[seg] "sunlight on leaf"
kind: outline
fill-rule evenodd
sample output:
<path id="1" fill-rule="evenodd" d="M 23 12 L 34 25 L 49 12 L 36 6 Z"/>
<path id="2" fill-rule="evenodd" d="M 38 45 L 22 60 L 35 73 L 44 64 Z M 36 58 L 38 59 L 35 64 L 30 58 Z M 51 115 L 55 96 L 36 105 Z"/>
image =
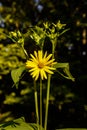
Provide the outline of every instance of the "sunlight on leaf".
<path id="1" fill-rule="evenodd" d="M 18 103 L 22 100 L 21 99 L 20 97 L 16 97 L 14 94 L 14 97 L 11 93 L 10 95 L 6 95 L 6 98 L 3 103 L 6 104 L 11 104 Z"/>
<path id="2" fill-rule="evenodd" d="M 11 71 L 11 75 L 14 82 L 16 86 L 16 88 L 18 88 L 18 84 L 20 79 L 21 79 L 21 76 L 24 70 L 25 70 L 25 66 L 22 66 L 18 68 Z"/>
<path id="3" fill-rule="evenodd" d="M 22 117 L 18 119 L 16 119 L 12 121 L 7 122 L 0 125 L 0 130 L 37 130 L 38 129 L 37 124 L 33 123 L 26 123 L 23 117 Z M 41 129 L 43 130 L 43 128 Z"/>
<path id="4" fill-rule="evenodd" d="M 69 66 L 69 63 L 58 63 L 53 66 L 56 68 L 65 68 Z"/>
<path id="5" fill-rule="evenodd" d="M 29 94 L 31 91 L 31 89 L 29 88 L 24 88 L 26 89 L 22 89 L 20 92 L 21 95 Z"/>

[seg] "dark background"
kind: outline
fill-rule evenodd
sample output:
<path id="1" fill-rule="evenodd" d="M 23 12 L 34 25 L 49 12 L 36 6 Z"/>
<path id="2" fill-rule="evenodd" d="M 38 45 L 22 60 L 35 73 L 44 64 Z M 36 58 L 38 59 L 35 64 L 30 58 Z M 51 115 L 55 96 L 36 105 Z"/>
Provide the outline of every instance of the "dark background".
<path id="1" fill-rule="evenodd" d="M 86 128 L 87 126 L 87 82 L 87 27 L 87 1 L 85 0 L 36 0 L 38 1 L 32 0 L 29 1 L 25 0 L 1 0 L 0 3 L 0 52 L 1 50 L 0 57 L 2 62 L 2 56 L 8 53 L 8 57 L 15 55 L 19 62 L 24 62 L 24 60 L 23 56 L 19 56 L 20 52 L 12 54 L 11 49 L 10 52 L 6 50 L 7 47 L 7 49 L 11 48 L 13 43 L 10 39 L 5 37 L 4 33 L 8 33 L 17 29 L 18 29 L 24 33 L 28 31 L 27 30 L 29 26 L 33 26 L 43 21 L 48 21 L 56 23 L 59 19 L 62 23 L 66 24 L 67 28 L 70 28 L 70 30 L 60 37 L 59 42 L 60 40 L 60 46 L 57 46 L 56 51 L 58 55 L 59 60 L 65 62 L 69 62 L 70 66 L 70 70 L 72 74 L 75 78 L 75 82 L 62 78 L 60 75 L 55 75 L 55 76 L 52 80 L 51 89 L 51 93 L 53 97 L 50 101 L 49 109 L 48 124 L 48 128 L 49 130 L 53 130 L 57 128 L 71 127 L 76 128 L 80 127 Z M 0 62 L 0 112 L 1 120 L 0 118 L 1 123 L 8 120 L 22 116 L 24 116 L 27 122 L 35 122 L 35 118 L 34 107 L 34 101 L 32 92 L 33 92 L 32 86 L 31 80 L 32 82 L 32 79 L 27 77 L 29 76 L 27 73 L 23 81 L 19 85 L 19 87 L 17 91 L 15 87 L 12 88 L 13 81 L 12 81 L 10 73 L 12 68 L 12 66 L 8 66 L 7 62 L 9 58 L 4 63 Z M 11 102 L 11 103 L 6 100 L 6 95 L 14 97 L 14 92 L 17 98 L 21 99 L 21 103 L 19 100 L 15 99 L 16 101 Z M 27 88 L 31 89 L 31 92 L 24 94 L 25 95 L 20 94 L 20 93 L 25 86 L 26 90 Z M 6 114 L 9 110 L 11 113 L 6 115 Z M 25 45 L 30 46 L 26 42 Z M 19 64 L 16 64 L 15 68 Z M 31 85 L 27 83 L 27 82 L 31 83 Z M 4 103 L 6 101 L 8 102 Z"/>

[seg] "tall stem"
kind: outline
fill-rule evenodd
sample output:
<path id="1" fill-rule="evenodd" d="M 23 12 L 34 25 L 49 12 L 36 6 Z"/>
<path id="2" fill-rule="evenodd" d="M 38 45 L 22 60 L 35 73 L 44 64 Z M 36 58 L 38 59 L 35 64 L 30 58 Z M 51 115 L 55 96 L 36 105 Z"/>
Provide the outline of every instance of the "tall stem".
<path id="1" fill-rule="evenodd" d="M 40 126 L 42 130 L 42 79 L 40 77 Z"/>
<path id="2" fill-rule="evenodd" d="M 35 105 L 36 117 L 36 121 L 38 129 L 39 130 L 39 120 L 38 107 L 38 100 L 36 87 L 36 81 L 34 81 L 34 93 L 35 101 Z"/>
<path id="3" fill-rule="evenodd" d="M 47 96 L 46 101 L 46 105 L 45 118 L 44 126 L 44 130 L 47 130 L 47 125 L 48 113 L 49 101 L 50 90 L 50 86 L 51 76 L 49 73 L 48 77 L 47 90 Z"/>
<path id="4" fill-rule="evenodd" d="M 49 73 L 48 77 L 47 88 L 47 94 L 46 101 L 46 105 L 45 118 L 44 126 L 44 130 L 47 130 L 47 126 L 48 114 L 49 101 L 50 91 L 50 85 L 51 79 L 51 75 Z M 54 54 L 56 45 L 56 39 L 55 42 L 52 40 L 52 54 L 53 54 L 52 58 L 54 58 Z"/>

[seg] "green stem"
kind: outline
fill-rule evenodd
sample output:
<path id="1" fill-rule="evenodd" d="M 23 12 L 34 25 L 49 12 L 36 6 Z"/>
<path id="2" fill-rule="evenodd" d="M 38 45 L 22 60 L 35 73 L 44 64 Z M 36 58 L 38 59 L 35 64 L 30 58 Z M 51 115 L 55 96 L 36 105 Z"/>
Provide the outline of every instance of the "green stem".
<path id="1" fill-rule="evenodd" d="M 40 77 L 40 126 L 42 129 L 42 79 Z"/>
<path id="2" fill-rule="evenodd" d="M 50 86 L 51 76 L 49 73 L 48 77 L 47 90 L 47 96 L 46 101 L 46 105 L 45 118 L 44 126 L 44 130 L 47 130 L 47 125 L 48 113 L 49 101 L 50 90 Z"/>
<path id="3" fill-rule="evenodd" d="M 52 41 L 52 54 L 53 54 L 52 58 L 54 58 L 54 56 L 56 45 L 57 39 L 53 40 Z"/>
<path id="4" fill-rule="evenodd" d="M 29 59 L 29 57 L 26 50 L 25 50 L 23 46 L 22 49 L 26 57 L 26 59 Z"/>
<path id="5" fill-rule="evenodd" d="M 34 91 L 35 103 L 36 116 L 36 121 L 38 128 L 38 130 L 39 130 L 39 120 L 38 107 L 38 101 L 37 94 L 36 85 L 36 81 L 34 81 Z"/>
<path id="6" fill-rule="evenodd" d="M 44 126 L 44 130 L 47 130 L 47 126 L 48 112 L 49 103 L 50 89 L 50 85 L 51 79 L 51 75 L 49 73 L 48 77 L 47 88 L 47 93 L 46 102 L 46 106 L 45 119 Z M 52 40 L 52 55 L 53 53 L 52 60 L 54 58 L 54 54 L 56 45 L 56 39 L 55 42 Z"/>

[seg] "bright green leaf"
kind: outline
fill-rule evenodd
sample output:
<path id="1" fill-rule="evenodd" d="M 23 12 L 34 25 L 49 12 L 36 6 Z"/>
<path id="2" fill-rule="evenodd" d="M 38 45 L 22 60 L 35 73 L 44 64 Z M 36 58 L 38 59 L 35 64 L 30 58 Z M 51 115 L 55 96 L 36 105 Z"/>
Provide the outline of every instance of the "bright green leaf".
<path id="1" fill-rule="evenodd" d="M 7 122 L 0 125 L 0 130 L 38 130 L 38 127 L 42 129 L 43 130 L 45 130 L 41 127 L 36 125 L 38 124 L 32 123 L 26 123 L 24 119 L 24 117 L 22 117 L 17 119 L 16 119 L 12 121 Z"/>
<path id="2" fill-rule="evenodd" d="M 56 68 L 65 68 L 69 66 L 69 63 L 57 63 L 53 66 Z"/>
<path id="3" fill-rule="evenodd" d="M 21 76 L 24 70 L 26 69 L 25 66 L 22 66 L 16 69 L 13 69 L 11 72 L 11 76 L 14 82 L 14 83 L 18 89 L 18 85 L 20 78 L 21 80 Z"/>
<path id="4" fill-rule="evenodd" d="M 4 123 L 0 125 L 0 130 L 34 130 L 34 128 L 32 126 L 25 122 L 24 118 L 20 118 L 18 119 Z"/>

